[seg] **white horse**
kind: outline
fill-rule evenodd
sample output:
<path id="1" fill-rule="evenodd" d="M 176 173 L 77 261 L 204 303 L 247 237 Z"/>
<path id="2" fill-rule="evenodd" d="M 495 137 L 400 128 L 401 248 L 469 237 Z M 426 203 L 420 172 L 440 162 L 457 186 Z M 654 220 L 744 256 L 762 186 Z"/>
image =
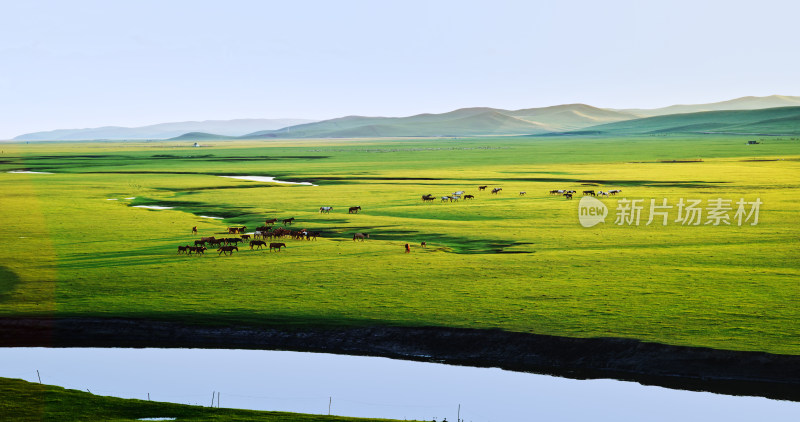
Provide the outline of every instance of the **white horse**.
<path id="1" fill-rule="evenodd" d="M 324 207 L 320 207 L 319 212 L 322 213 L 329 213 L 332 209 L 334 207 L 330 206 L 322 206 Z"/>

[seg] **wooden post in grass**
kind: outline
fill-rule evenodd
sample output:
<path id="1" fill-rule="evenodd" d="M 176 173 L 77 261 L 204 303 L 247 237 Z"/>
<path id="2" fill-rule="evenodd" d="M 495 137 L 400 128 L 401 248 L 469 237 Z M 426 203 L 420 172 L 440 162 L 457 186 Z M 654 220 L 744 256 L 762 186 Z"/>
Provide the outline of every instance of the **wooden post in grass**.
<path id="1" fill-rule="evenodd" d="M 37 378 L 39 379 L 39 383 L 42 384 L 40 376 L 38 369 L 36 370 L 37 372 Z"/>

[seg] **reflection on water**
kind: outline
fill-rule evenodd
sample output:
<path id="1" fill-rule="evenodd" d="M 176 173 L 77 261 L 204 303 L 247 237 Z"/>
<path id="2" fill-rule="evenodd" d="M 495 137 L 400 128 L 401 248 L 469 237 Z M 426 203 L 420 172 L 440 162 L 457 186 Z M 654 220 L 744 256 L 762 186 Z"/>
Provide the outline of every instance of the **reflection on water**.
<path id="1" fill-rule="evenodd" d="M 327 414 L 330 401 L 332 415 L 427 420 L 456 420 L 459 404 L 465 421 L 750 421 L 798 421 L 800 403 L 673 390 L 612 380 L 575 380 L 487 368 L 474 368 L 366 357 L 274 351 L 179 349 L 0 348 L 0 376 L 37 382 L 37 369 L 44 383 L 111 396 L 165 401 L 210 406 L 213 392 L 218 392 L 221 407 Z"/>

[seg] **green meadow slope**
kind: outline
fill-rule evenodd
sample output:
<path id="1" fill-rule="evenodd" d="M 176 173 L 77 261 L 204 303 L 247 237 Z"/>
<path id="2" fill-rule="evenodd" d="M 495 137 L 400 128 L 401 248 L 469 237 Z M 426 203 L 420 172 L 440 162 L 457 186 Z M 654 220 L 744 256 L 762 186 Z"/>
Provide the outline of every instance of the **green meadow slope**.
<path id="1" fill-rule="evenodd" d="M 159 420 L 208 421 L 318 422 L 388 422 L 388 419 L 359 418 L 279 412 L 205 407 L 132 399 L 125 399 L 95 395 L 91 393 L 54 386 L 31 383 L 16 379 L 0 378 L 0 418 L 5 421 L 24 422 L 40 422 L 44 421 L 65 422 L 103 421 L 114 422 L 128 422 L 139 421 L 147 418 Z"/>
<path id="2" fill-rule="evenodd" d="M 800 107 L 780 107 L 774 108 L 751 110 L 737 110 L 715 111 L 659 116 L 625 121 L 594 126 L 583 129 L 584 131 L 607 136 L 636 135 L 674 133 L 725 133 L 779 135 L 795 135 L 800 134 Z"/>

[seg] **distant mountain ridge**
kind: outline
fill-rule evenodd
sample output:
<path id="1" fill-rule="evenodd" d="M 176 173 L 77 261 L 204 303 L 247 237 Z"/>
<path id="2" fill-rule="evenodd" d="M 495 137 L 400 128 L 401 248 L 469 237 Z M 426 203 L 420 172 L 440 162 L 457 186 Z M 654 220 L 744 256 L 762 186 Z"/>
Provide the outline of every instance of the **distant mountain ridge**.
<path id="1" fill-rule="evenodd" d="M 154 139 L 197 140 L 254 139 L 398 137 L 444 137 L 504 135 L 538 135 L 550 133 L 586 134 L 591 133 L 665 133 L 671 131 L 687 132 L 764 130 L 768 133 L 779 130 L 795 133 L 796 122 L 792 115 L 784 115 L 779 112 L 768 112 L 758 121 L 735 122 L 735 115 L 706 115 L 699 117 L 686 117 L 690 114 L 709 112 L 800 107 L 800 97 L 773 95 L 764 97 L 744 97 L 714 103 L 691 105 L 676 105 L 654 109 L 611 109 L 594 107 L 586 104 L 568 104 L 545 107 L 510 110 L 482 107 L 464 108 L 437 114 L 427 113 L 404 117 L 348 116 L 320 121 L 296 119 L 245 119 L 218 121 L 168 123 L 137 128 L 110 127 L 87 129 L 60 130 L 19 135 L 16 140 Z M 675 119 L 649 121 L 645 118 L 684 115 Z"/>
<path id="2" fill-rule="evenodd" d="M 631 113 L 643 117 L 648 117 L 672 114 L 701 112 L 710 111 L 735 110 L 748 110 L 783 107 L 800 106 L 800 97 L 794 96 L 771 95 L 763 97 L 748 96 L 720 102 L 691 105 L 674 105 L 666 107 L 653 109 L 624 109 L 616 111 Z"/>
<path id="3" fill-rule="evenodd" d="M 276 129 L 299 124 L 314 122 L 316 120 L 304 119 L 236 119 L 232 120 L 213 120 L 164 123 L 139 127 L 125 127 L 111 126 L 81 129 L 63 129 L 31 133 L 20 135 L 13 139 L 18 140 L 88 140 L 107 139 L 111 140 L 128 139 L 168 139 L 191 132 L 208 132 L 225 136 L 239 136 L 260 130 L 269 129 Z"/>
<path id="4" fill-rule="evenodd" d="M 725 110 L 663 115 L 599 125 L 585 128 L 577 132 L 563 132 L 562 135 L 580 135 L 584 134 L 601 135 L 638 135 L 694 133 L 716 133 L 766 135 L 800 135 L 800 106 L 794 107 L 781 107 L 750 110 Z"/>
<path id="5" fill-rule="evenodd" d="M 555 131 L 577 129 L 598 124 L 633 119 L 638 116 L 627 113 L 597 108 L 583 104 L 569 104 L 556 106 L 516 110 L 507 110 L 483 107 L 465 108 L 439 114 L 426 113 L 407 117 L 382 117 L 350 116 L 283 128 L 278 130 L 259 131 L 240 137 L 249 139 L 272 138 L 328 138 L 357 137 L 418 137 L 540 134 Z"/>

